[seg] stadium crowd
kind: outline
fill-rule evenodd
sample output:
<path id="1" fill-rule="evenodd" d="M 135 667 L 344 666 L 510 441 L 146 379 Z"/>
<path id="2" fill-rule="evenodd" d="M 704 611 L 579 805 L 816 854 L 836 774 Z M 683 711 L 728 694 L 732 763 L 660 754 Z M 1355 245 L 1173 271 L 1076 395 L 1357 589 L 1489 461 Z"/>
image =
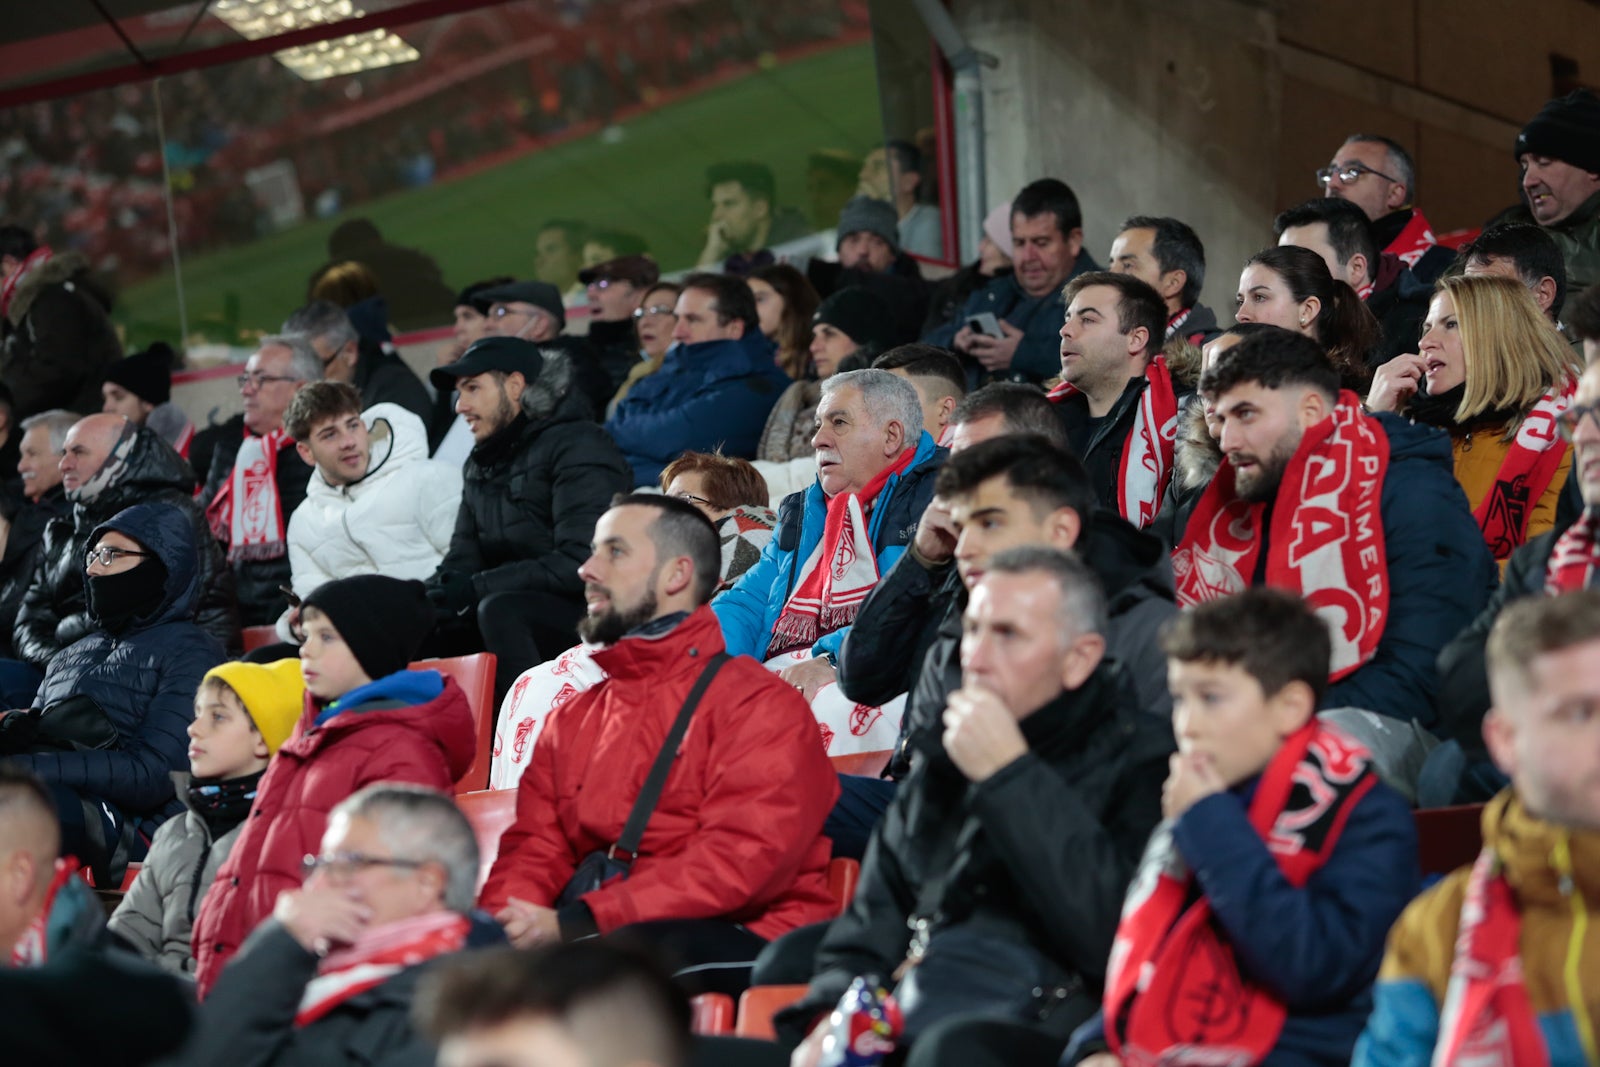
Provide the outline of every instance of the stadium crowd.
<path id="1" fill-rule="evenodd" d="M 1456 250 L 1438 244 L 1404 145 L 1360 133 L 1334 145 L 1316 197 L 1277 216 L 1278 241 L 1241 265 L 1232 326 L 1197 301 L 1207 273 L 1201 237 L 1179 218 L 1132 216 L 1097 262 L 1070 186 L 1033 180 L 986 218 L 979 259 L 934 285 L 911 253 L 929 239 L 915 147 L 895 141 L 867 157 L 823 255 L 791 263 L 770 170 L 736 161 L 709 169 L 707 244 L 696 271 L 670 280 L 638 249 L 573 268 L 572 279 L 488 277 L 447 298 L 455 337 L 424 383 L 393 350 L 389 316 L 406 314 L 418 263 L 359 226 L 345 235 L 370 254 L 258 343 L 238 377 L 242 419 L 198 430 L 172 403 L 170 348 L 125 354 L 82 265 L 19 224 L 0 228 L 0 446 L 6 658 L 0 666 L 0 909 L 7 1042 L 31 1063 L 601 1065 L 1028 1064 L 1574 1064 L 1599 1062 L 1600 932 L 1600 642 L 1600 99 L 1582 90 L 1544 105 L 1512 146 L 1526 199 Z M 1481 852 L 1425 889 L 1415 808 L 1481 804 Z M 768 1039 L 736 1035 L 689 1013 L 755 987 L 780 989 Z M 480 687 L 451 665 L 485 651 L 495 658 Z"/>

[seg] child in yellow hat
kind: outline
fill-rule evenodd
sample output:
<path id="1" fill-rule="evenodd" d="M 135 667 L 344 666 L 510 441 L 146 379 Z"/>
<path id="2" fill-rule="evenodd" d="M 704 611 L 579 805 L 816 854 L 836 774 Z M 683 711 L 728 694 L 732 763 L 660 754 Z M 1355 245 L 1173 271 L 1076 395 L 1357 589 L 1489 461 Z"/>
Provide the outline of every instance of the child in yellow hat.
<path id="1" fill-rule="evenodd" d="M 288 659 L 269 664 L 230 662 L 214 668 L 204 676 L 195 696 L 195 719 L 188 728 L 190 773 L 173 772 L 177 793 L 190 810 L 165 822 L 153 837 L 144 866 L 109 921 L 110 930 L 141 954 L 174 973 L 191 974 L 195 964 L 190 948 L 192 925 L 201 898 L 234 844 L 271 757 L 292 732 L 303 708 L 304 687 L 298 659 Z"/>

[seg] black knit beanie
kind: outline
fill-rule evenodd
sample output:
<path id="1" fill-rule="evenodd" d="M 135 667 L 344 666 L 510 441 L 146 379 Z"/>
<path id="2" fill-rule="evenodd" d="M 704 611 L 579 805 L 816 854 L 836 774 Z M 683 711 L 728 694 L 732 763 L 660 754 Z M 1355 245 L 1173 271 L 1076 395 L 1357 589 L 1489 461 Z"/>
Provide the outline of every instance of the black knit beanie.
<path id="1" fill-rule="evenodd" d="M 859 346 L 872 347 L 875 353 L 880 353 L 893 346 L 897 338 L 893 312 L 887 302 L 877 294 L 858 286 L 849 286 L 838 290 L 822 302 L 814 316 L 814 323 L 830 325 L 841 331 Z"/>
<path id="2" fill-rule="evenodd" d="M 1523 128 L 1517 138 L 1514 155 L 1519 158 L 1525 153 L 1559 160 L 1590 173 L 1600 173 L 1600 98 L 1588 89 L 1578 89 L 1564 97 L 1548 101 L 1535 117 Z"/>
<path id="3" fill-rule="evenodd" d="M 164 342 L 155 342 L 143 351 L 134 353 L 112 364 L 106 373 L 106 380 L 120 386 L 146 402 L 157 406 L 170 401 L 171 375 L 176 353 Z"/>
<path id="4" fill-rule="evenodd" d="M 370 679 L 376 680 L 402 670 L 414 659 L 423 642 L 434 626 L 435 616 L 421 582 L 378 575 L 363 575 L 324 583 L 304 599 L 303 608 L 314 608 L 326 616 Z"/>

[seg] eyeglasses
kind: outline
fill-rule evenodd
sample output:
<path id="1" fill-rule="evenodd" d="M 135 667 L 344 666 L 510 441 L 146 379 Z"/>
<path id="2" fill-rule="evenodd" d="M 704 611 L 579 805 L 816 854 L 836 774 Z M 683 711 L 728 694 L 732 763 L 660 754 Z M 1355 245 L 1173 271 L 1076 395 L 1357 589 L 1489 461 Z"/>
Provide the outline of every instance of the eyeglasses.
<path id="1" fill-rule="evenodd" d="M 376 857 L 354 852 L 339 852 L 324 856 L 306 854 L 302 862 L 303 877 L 308 878 L 318 871 L 324 872 L 330 880 L 341 881 L 370 868 L 385 867 L 403 869 L 418 869 L 429 861 L 388 857 Z"/>
<path id="2" fill-rule="evenodd" d="M 103 566 L 110 566 L 117 560 L 124 557 L 148 557 L 154 554 L 150 552 L 120 549 L 112 546 L 101 545 L 87 549 L 85 560 L 86 567 L 97 562 Z"/>
<path id="3" fill-rule="evenodd" d="M 669 306 L 652 305 L 634 309 L 633 316 L 636 320 L 648 316 L 663 316 L 676 319 L 677 315 L 674 308 Z"/>
<path id="4" fill-rule="evenodd" d="M 249 372 L 238 375 L 236 379 L 238 387 L 242 390 L 246 388 L 260 389 L 264 383 L 282 382 L 293 382 L 301 380 L 294 376 L 268 375 L 257 372 Z"/>
<path id="5" fill-rule="evenodd" d="M 1600 430 L 1600 405 L 1587 405 L 1573 404 L 1558 416 L 1557 421 L 1558 430 L 1563 440 L 1570 442 L 1575 438 L 1580 425 L 1585 419 L 1589 420 L 1593 429 Z"/>
<path id="6" fill-rule="evenodd" d="M 1324 166 L 1315 172 L 1318 183 L 1325 187 L 1331 185 L 1336 177 L 1342 185 L 1350 185 L 1357 181 L 1363 173 L 1369 173 L 1397 184 L 1402 184 L 1398 179 L 1373 169 L 1360 162 L 1351 162 L 1346 164 Z"/>
<path id="7" fill-rule="evenodd" d="M 708 507 L 712 506 L 712 502 L 708 499 L 685 491 L 671 494 L 673 498 L 695 505 L 703 505 Z"/>

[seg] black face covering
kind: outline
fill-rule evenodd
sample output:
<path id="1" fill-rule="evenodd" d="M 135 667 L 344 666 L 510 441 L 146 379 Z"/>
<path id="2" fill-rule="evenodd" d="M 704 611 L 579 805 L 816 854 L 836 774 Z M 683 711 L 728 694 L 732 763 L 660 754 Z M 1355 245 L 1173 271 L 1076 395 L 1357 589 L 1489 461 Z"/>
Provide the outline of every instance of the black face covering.
<path id="1" fill-rule="evenodd" d="M 105 631 L 116 635 L 128 629 L 136 619 L 153 615 L 159 610 L 164 596 L 167 572 L 160 560 L 152 556 L 143 559 L 132 569 L 118 574 L 104 575 L 86 575 L 87 609 Z"/>

